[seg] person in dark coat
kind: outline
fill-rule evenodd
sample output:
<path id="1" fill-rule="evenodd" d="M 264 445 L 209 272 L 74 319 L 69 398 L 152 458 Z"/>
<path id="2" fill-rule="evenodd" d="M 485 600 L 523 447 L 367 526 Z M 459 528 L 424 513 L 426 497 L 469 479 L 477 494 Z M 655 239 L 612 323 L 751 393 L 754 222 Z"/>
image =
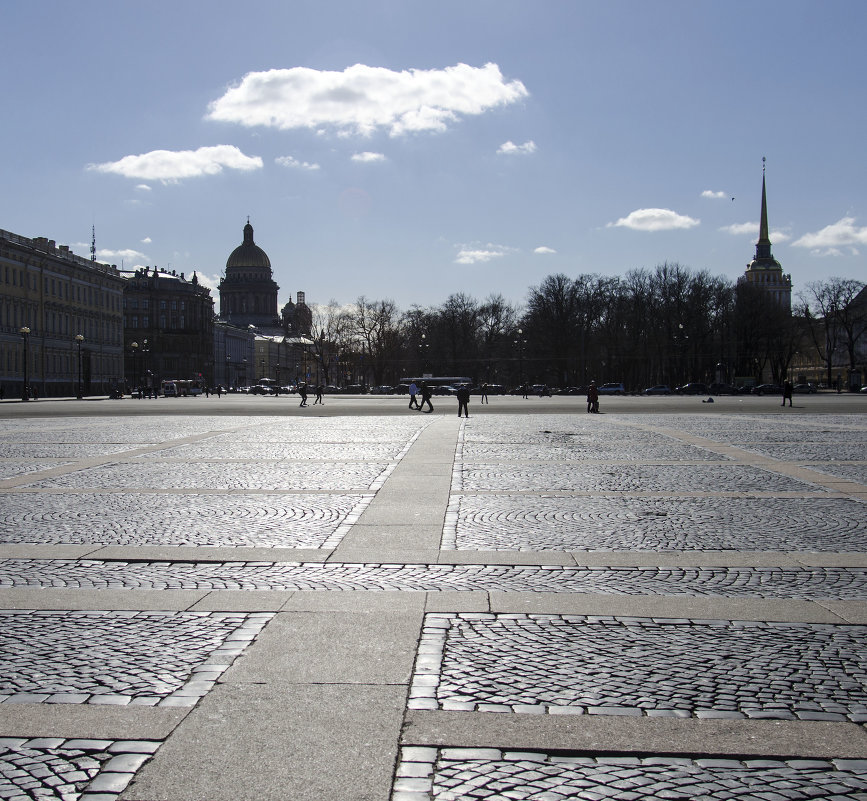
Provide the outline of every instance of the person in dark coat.
<path id="1" fill-rule="evenodd" d="M 595 382 L 591 382 L 587 392 L 587 413 L 599 413 L 599 398 L 598 389 Z"/>
<path id="2" fill-rule="evenodd" d="M 470 398 L 470 393 L 469 389 L 466 385 L 462 385 L 457 390 L 456 395 L 458 403 L 458 417 L 461 417 L 461 413 L 463 409 L 465 418 L 468 418 L 468 405 Z"/>
<path id="3" fill-rule="evenodd" d="M 434 411 L 431 401 L 432 391 L 427 382 L 423 382 L 421 386 L 421 403 L 419 406 L 419 410 L 423 412 L 425 403 L 428 405 L 428 414 Z"/>
<path id="4" fill-rule="evenodd" d="M 793 386 L 790 380 L 786 380 L 783 385 L 782 400 L 782 405 L 784 408 L 786 404 L 786 400 L 788 400 L 790 408 L 792 406 L 793 394 Z"/>

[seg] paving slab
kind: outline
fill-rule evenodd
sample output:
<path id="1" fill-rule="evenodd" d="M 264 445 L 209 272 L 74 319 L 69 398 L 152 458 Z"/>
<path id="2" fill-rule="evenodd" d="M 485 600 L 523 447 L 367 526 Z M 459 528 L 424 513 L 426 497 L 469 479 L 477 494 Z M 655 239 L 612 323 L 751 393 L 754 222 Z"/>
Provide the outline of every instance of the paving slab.
<path id="1" fill-rule="evenodd" d="M 714 720 L 605 716 L 546 716 L 450 711 L 409 711 L 401 739 L 402 745 L 452 745 L 456 743 L 470 747 L 557 750 L 572 752 L 712 755 L 716 754 L 782 756 L 864 759 L 867 755 L 867 729 L 852 723 L 829 723 L 818 721 L 766 721 Z"/>
<path id="2" fill-rule="evenodd" d="M 122 797 L 128 801 L 203 801 L 321 801 L 328 799 L 389 799 L 396 760 L 406 691 L 405 686 L 376 686 L 309 684 L 221 684 L 210 693 L 136 775 Z"/>
<path id="3" fill-rule="evenodd" d="M 134 610 L 179 611 L 190 609 L 197 604 L 209 593 L 205 590 L 85 589 L 71 587 L 63 589 L 22 587 L 13 589 L 7 588 L 0 589 L 0 609 Z"/>
<path id="4" fill-rule="evenodd" d="M 189 712 L 189 708 L 177 707 L 99 706 L 60 704 L 0 704 L 0 737 L 44 737 L 122 739 L 163 740 L 169 736 Z"/>

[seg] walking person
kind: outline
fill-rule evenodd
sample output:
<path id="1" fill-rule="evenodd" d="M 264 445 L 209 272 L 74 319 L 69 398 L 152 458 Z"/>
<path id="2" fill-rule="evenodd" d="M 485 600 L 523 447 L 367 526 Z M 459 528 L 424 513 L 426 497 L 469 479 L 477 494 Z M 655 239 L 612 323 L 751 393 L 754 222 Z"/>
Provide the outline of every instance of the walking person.
<path id="1" fill-rule="evenodd" d="M 466 385 L 462 385 L 457 390 L 456 395 L 458 403 L 458 416 L 460 419 L 462 410 L 463 410 L 465 418 L 468 418 L 468 405 L 470 398 L 470 393 L 469 389 Z"/>
<path id="2" fill-rule="evenodd" d="M 414 381 L 410 383 L 408 390 L 409 394 L 409 402 L 408 409 L 419 409 L 421 408 L 416 397 L 418 393 L 418 386 Z"/>
<path id="3" fill-rule="evenodd" d="M 314 405 L 318 404 L 323 405 L 323 395 L 324 389 L 323 385 L 319 384 L 316 388 L 316 394 L 314 402 Z"/>
<path id="4" fill-rule="evenodd" d="M 481 389 L 481 396 L 480 403 L 485 404 L 489 404 L 488 395 L 488 387 L 487 383 L 483 383 Z"/>
<path id="5" fill-rule="evenodd" d="M 431 388 L 428 386 L 427 382 L 423 382 L 421 386 L 421 403 L 418 408 L 421 412 L 426 402 L 428 406 L 428 413 L 432 413 L 434 410 L 431 402 L 432 392 Z"/>
<path id="6" fill-rule="evenodd" d="M 595 381 L 592 381 L 588 388 L 587 395 L 587 413 L 599 413 L 599 396 L 597 387 Z"/>
<path id="7" fill-rule="evenodd" d="M 790 380 L 786 379 L 783 384 L 782 399 L 782 406 L 785 407 L 786 403 L 787 399 L 790 407 L 792 407 L 793 393 L 793 386 Z"/>
<path id="8" fill-rule="evenodd" d="M 302 382 L 298 387 L 298 391 L 301 399 L 299 406 L 302 407 L 307 407 L 307 388 L 306 383 Z"/>

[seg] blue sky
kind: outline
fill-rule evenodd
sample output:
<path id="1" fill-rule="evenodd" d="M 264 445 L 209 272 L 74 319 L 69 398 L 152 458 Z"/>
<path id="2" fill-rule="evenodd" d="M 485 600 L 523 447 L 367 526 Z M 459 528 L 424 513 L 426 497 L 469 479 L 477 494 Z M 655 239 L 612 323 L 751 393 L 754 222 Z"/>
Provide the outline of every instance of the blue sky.
<path id="1" fill-rule="evenodd" d="M 28 237 L 47 236 L 87 257 L 94 225 L 98 258 L 120 266 L 151 265 L 199 275 L 214 287 L 249 215 L 257 242 L 270 256 L 282 303 L 302 289 L 311 303 L 390 298 L 403 308 L 438 304 L 455 291 L 482 299 L 495 292 L 520 305 L 529 289 L 552 273 L 620 275 L 668 261 L 735 279 L 754 255 L 765 156 L 772 249 L 798 291 L 808 282 L 838 276 L 864 280 L 867 248 L 867 54 L 867 4 L 860 0 L 742 2 L 734 0 L 676 2 L 461 0 L 381 0 L 119 2 L 115 0 L 6 0 L 3 11 L 0 228 Z"/>

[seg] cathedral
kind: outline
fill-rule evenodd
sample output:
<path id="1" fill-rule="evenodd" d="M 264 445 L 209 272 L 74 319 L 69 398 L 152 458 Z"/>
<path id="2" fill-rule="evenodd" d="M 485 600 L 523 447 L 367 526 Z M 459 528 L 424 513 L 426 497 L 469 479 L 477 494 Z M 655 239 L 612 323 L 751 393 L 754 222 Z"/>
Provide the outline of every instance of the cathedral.
<path id="1" fill-rule="evenodd" d="M 226 263 L 224 275 L 219 284 L 220 316 L 231 325 L 242 329 L 252 325 L 265 335 L 295 335 L 310 333 L 311 313 L 305 302 L 304 292 L 299 292 L 295 304 L 290 300 L 278 314 L 278 295 L 279 287 L 274 280 L 270 259 L 264 250 L 255 244 L 253 227 L 248 220 L 243 229 L 243 243 L 232 251 Z"/>

